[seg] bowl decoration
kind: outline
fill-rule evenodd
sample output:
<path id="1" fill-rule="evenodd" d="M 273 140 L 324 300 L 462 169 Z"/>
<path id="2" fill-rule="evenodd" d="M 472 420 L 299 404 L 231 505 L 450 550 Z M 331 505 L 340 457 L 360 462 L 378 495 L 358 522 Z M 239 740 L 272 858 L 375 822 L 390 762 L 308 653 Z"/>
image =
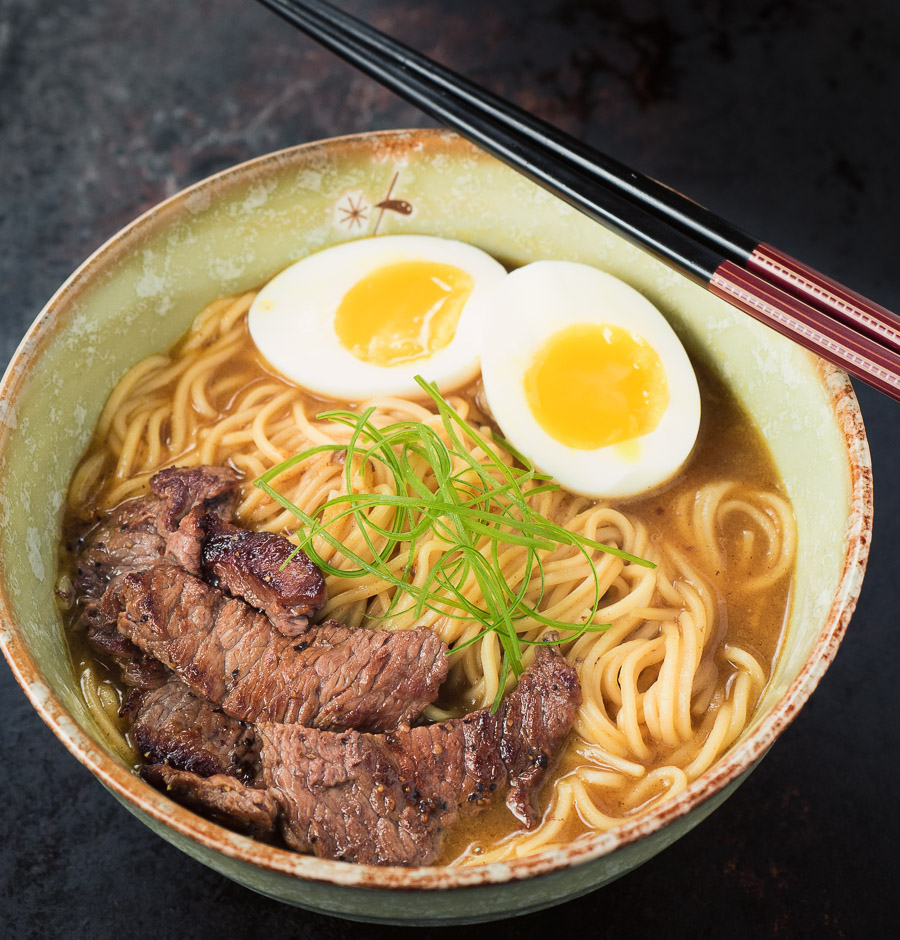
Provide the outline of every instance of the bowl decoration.
<path id="1" fill-rule="evenodd" d="M 71 276 L 40 314 L 9 366 L 0 391 L 0 633 L 5 656 L 34 706 L 61 741 L 126 807 L 158 834 L 206 865 L 263 894 L 322 913 L 375 922 L 426 923 L 476 922 L 536 910 L 595 889 L 640 865 L 700 822 L 746 777 L 812 692 L 836 652 L 858 597 L 869 545 L 872 513 L 871 471 L 865 432 L 847 376 L 762 327 L 449 132 L 415 130 L 366 134 L 313 143 L 255 159 L 196 184 L 148 212 L 106 243 Z M 515 861 L 468 867 L 382 868 L 318 859 L 257 842 L 194 815 L 145 783 L 115 757 L 83 701 L 65 643 L 54 595 L 61 511 L 68 483 L 112 386 L 138 359 L 171 346 L 207 302 L 256 287 L 292 262 L 314 251 L 353 238 L 391 233 L 439 235 L 475 244 L 509 266 L 555 257 L 595 265 L 630 283 L 663 311 L 690 352 L 706 361 L 728 383 L 763 434 L 794 507 L 800 536 L 791 614 L 775 669 L 745 732 L 714 766 L 679 795 L 610 831 Z"/>

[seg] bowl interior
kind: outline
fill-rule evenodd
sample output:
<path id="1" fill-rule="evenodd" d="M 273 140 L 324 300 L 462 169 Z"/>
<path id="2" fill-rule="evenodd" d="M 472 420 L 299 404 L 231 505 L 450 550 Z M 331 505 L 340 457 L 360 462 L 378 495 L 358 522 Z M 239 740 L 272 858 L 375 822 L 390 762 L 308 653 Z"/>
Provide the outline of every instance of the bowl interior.
<path id="1" fill-rule="evenodd" d="M 98 760 L 114 760 L 83 704 L 64 644 L 53 595 L 61 508 L 68 482 L 112 385 L 135 361 L 176 341 L 206 302 L 257 286 L 292 261 L 330 244 L 378 233 L 425 233 L 470 241 L 506 263 L 516 265 L 543 258 L 563 258 L 595 265 L 629 282 L 663 310 L 691 352 L 708 360 L 731 385 L 767 440 L 797 513 L 800 541 L 790 625 L 777 668 L 750 727 L 728 757 L 733 766 L 726 784 L 763 751 L 815 684 L 841 634 L 861 580 L 868 526 L 867 450 L 856 406 L 845 377 L 584 217 L 451 134 L 415 131 L 345 138 L 265 157 L 202 183 L 153 210 L 106 245 L 61 289 L 24 342 L 6 377 L 0 408 L 0 585 L 6 608 L 2 630 L 14 666 L 36 704 L 71 748 L 87 734 L 107 756 L 82 746 L 79 755 L 97 769 Z M 134 779 L 134 801 L 147 788 Z"/>

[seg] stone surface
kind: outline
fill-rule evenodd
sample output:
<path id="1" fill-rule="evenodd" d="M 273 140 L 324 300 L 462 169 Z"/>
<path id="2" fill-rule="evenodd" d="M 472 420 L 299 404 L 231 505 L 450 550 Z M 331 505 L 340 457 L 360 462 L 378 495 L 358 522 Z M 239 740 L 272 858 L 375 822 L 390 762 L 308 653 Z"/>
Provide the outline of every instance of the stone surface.
<path id="1" fill-rule="evenodd" d="M 893 309 L 900 309 L 894 217 L 898 211 L 896 102 L 900 99 L 900 8 L 893 0 L 747 0 L 739 5 L 716 0 L 469 0 L 355 0 L 341 5 L 407 42 L 710 207 Z M 124 0 L 0 0 L 0 359 L 4 364 L 45 300 L 84 257 L 135 215 L 187 184 L 242 159 L 295 143 L 346 132 L 431 123 L 249 0 L 135 3 Z M 900 491 L 892 472 L 900 455 L 900 407 L 863 387 L 859 391 L 875 461 L 876 525 L 870 565 L 859 608 L 835 663 L 808 705 L 749 781 L 709 820 L 643 868 L 593 895 L 524 919 L 469 929 L 471 936 L 531 938 L 590 930 L 594 936 L 641 937 L 872 937 L 888 935 L 899 865 L 900 812 L 894 794 L 900 751 L 892 655 L 900 583 L 894 573 L 900 536 Z M 192 937 L 391 937 L 413 931 L 361 926 L 301 912 L 252 894 L 209 871 L 149 834 L 67 753 L 35 714 L 6 669 L 1 669 L 0 921 L 5 936 L 25 937 L 157 936 L 178 930 Z"/>

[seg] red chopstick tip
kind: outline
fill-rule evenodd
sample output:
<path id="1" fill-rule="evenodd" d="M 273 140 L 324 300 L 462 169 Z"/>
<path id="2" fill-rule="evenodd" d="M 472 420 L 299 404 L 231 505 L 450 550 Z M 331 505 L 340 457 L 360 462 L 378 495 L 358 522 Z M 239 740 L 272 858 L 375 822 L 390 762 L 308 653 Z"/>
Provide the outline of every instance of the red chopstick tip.
<path id="1" fill-rule="evenodd" d="M 809 304 L 900 353 L 900 318 L 895 314 L 768 244 L 760 243 L 748 258 L 746 268 Z"/>
<path id="2" fill-rule="evenodd" d="M 813 352 L 840 365 L 853 375 L 872 385 L 895 400 L 900 401 L 900 354 L 824 312 L 787 293 L 768 281 L 730 261 L 724 261 L 719 265 L 709 282 L 709 290 L 778 332 Z"/>

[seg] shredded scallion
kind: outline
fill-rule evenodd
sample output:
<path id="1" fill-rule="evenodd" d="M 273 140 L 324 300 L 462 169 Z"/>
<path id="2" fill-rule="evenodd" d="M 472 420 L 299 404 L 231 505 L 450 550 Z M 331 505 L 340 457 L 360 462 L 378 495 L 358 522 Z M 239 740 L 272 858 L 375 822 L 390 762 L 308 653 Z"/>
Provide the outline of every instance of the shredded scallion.
<path id="1" fill-rule="evenodd" d="M 389 609 L 381 617 L 411 612 L 418 619 L 426 610 L 481 625 L 477 634 L 450 649 L 454 654 L 496 631 L 504 655 L 495 707 L 500 703 L 510 669 L 516 677 L 523 671 L 522 646 L 570 642 L 583 634 L 608 629 L 609 625 L 592 623 L 602 599 L 591 551 L 600 551 L 644 567 L 655 567 L 651 562 L 569 530 L 540 514 L 530 503 L 536 495 L 560 489 L 548 476 L 538 473 L 532 462 L 496 433 L 488 439 L 457 413 L 440 394 L 436 386 L 417 376 L 417 382 L 435 404 L 445 438 L 427 424 L 405 419 L 381 428 L 372 423 L 373 407 L 359 414 L 344 409 L 320 413 L 317 418 L 343 424 L 351 430 L 349 442 L 317 445 L 289 458 L 261 475 L 254 484 L 299 520 L 299 547 L 327 574 L 349 579 L 373 575 L 396 588 Z M 585 556 L 593 576 L 593 600 L 580 625 L 548 618 L 539 610 L 545 591 L 543 557 L 567 544 Z M 328 451 L 343 453 L 345 490 L 308 513 L 273 487 L 272 482 L 291 468 L 317 455 Z M 417 544 L 426 535 L 440 539 L 448 546 L 419 586 L 411 580 Z M 353 477 L 372 461 L 382 465 L 393 484 L 394 493 L 358 493 Z M 524 568 L 518 588 L 513 589 L 502 574 L 499 555 L 506 545 L 524 549 Z M 336 538 L 329 529 L 351 516 L 369 551 L 366 559 Z M 560 632 L 559 639 L 525 640 L 516 630 L 523 620 Z M 318 538 L 333 549 L 347 567 L 333 565 L 317 552 L 313 541 Z M 463 587 L 473 577 L 478 586 L 482 603 L 474 603 Z M 377 525 L 371 514 L 386 507 L 392 511 L 388 525 Z M 402 597 L 410 598 L 408 608 L 396 609 Z M 536 597 L 525 598 L 537 579 Z"/>

